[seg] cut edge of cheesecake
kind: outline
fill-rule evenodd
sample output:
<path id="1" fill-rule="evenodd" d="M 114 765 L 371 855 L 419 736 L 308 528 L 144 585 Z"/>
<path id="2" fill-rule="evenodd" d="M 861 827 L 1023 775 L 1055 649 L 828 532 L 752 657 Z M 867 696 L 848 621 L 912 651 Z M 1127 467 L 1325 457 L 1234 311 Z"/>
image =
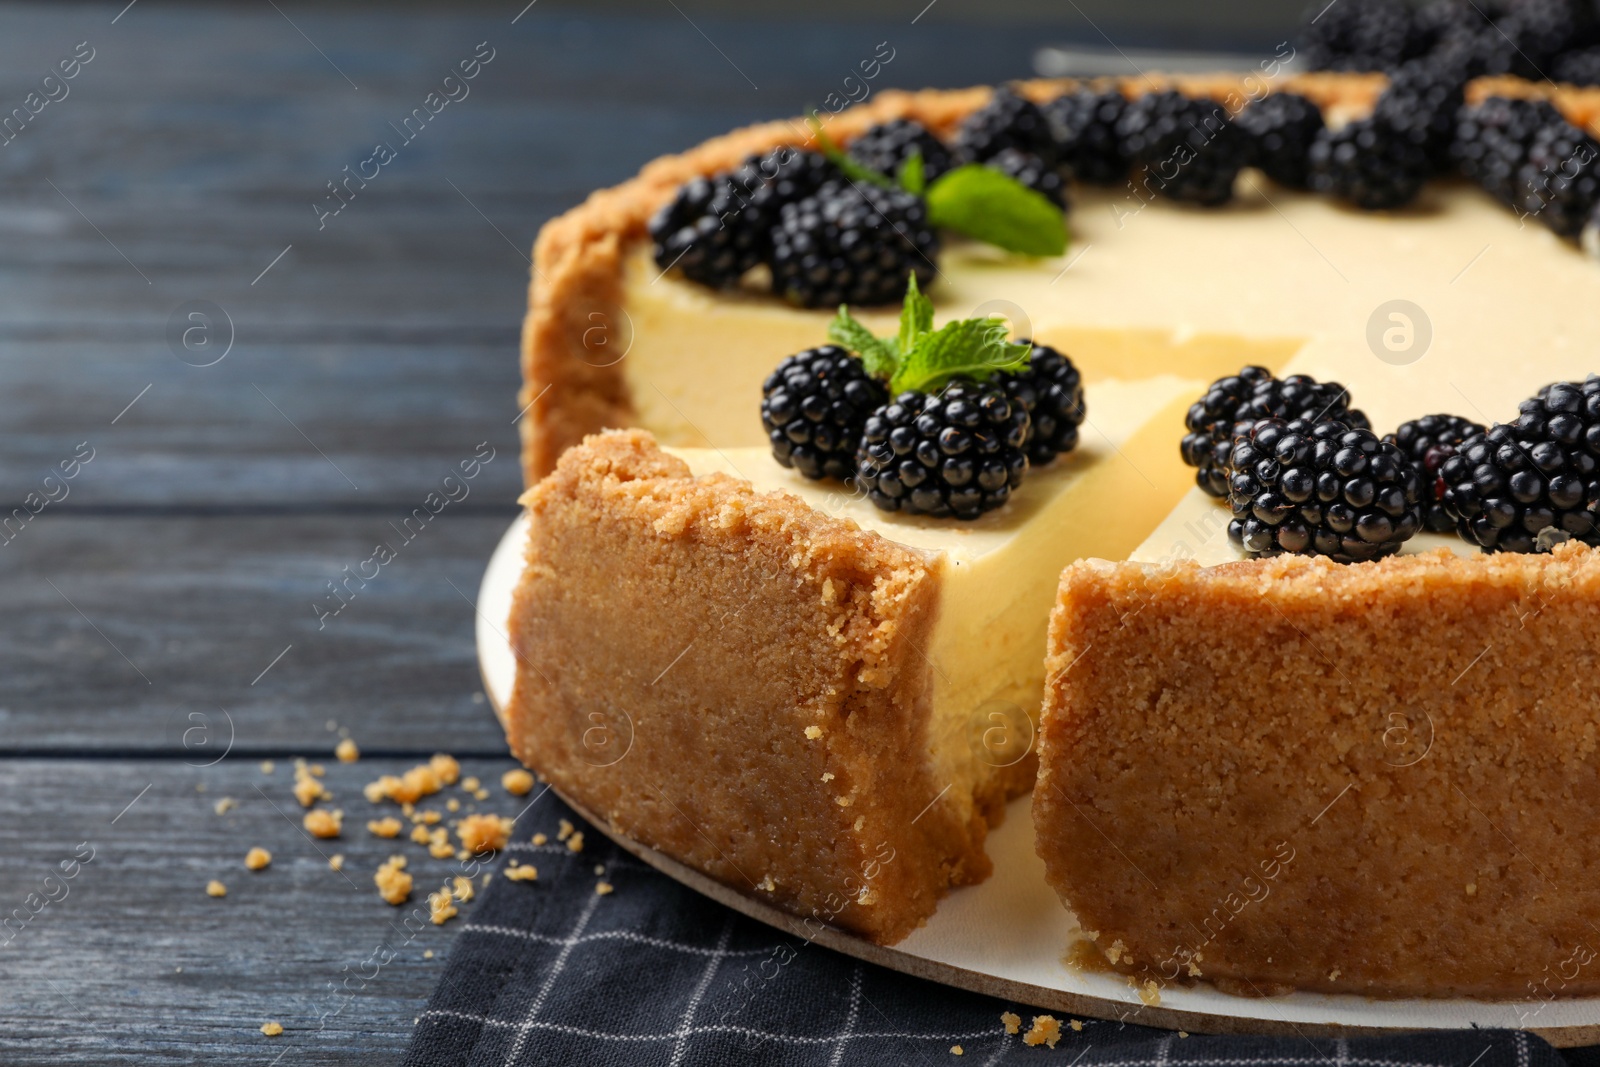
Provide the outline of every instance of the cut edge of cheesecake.
<path id="1" fill-rule="evenodd" d="M 510 629 L 519 671 L 505 718 L 513 754 L 617 830 L 746 893 L 805 918 L 850 929 L 882 944 L 899 940 L 926 919 L 947 887 L 979 881 L 991 871 L 982 841 L 1009 797 L 1028 792 L 1034 761 L 976 783 L 948 782 L 917 754 L 965 741 L 930 737 L 927 647 L 938 607 L 938 582 L 927 555 L 823 513 L 786 492 L 757 493 L 747 482 L 718 472 L 694 477 L 684 461 L 659 449 L 648 432 L 634 430 L 599 434 L 564 452 L 554 472 L 523 496 L 531 526 L 524 572 L 514 598 Z"/>
<path id="2" fill-rule="evenodd" d="M 1592 960 L 1600 843 L 1594 813 L 1600 806 L 1600 551 L 1569 542 L 1547 555 L 1455 556 L 1443 551 L 1350 565 L 1295 556 L 1215 565 L 1080 561 L 1065 569 L 1053 613 L 1033 819 L 1048 880 L 1090 935 L 1089 959 L 1145 982 L 1209 981 L 1225 991 L 1253 996 L 1299 990 L 1364 995 L 1540 999 L 1600 992 L 1600 976 L 1580 964 Z"/>

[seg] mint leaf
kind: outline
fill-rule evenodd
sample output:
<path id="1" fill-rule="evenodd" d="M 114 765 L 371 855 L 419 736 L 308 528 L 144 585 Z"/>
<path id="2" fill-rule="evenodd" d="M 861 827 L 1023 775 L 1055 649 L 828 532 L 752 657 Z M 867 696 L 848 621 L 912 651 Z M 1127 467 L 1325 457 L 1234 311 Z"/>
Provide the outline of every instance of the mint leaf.
<path id="1" fill-rule="evenodd" d="M 828 328 L 829 340 L 855 353 L 861 358 L 864 370 L 871 376 L 878 378 L 887 378 L 895 372 L 898 362 L 898 354 L 893 341 L 878 338 L 865 326 L 850 315 L 847 306 L 841 305 L 837 315 Z"/>
<path id="2" fill-rule="evenodd" d="M 823 128 L 817 113 L 813 110 L 808 120 L 820 152 L 848 178 L 854 181 L 865 182 L 885 188 L 893 189 L 896 185 L 889 178 L 863 165 L 845 153 L 827 134 Z"/>
<path id="3" fill-rule="evenodd" d="M 997 170 L 980 164 L 966 164 L 948 172 L 929 185 L 926 195 L 930 222 L 1015 253 L 1038 256 L 1061 255 L 1068 244 L 1064 213 L 1041 194 Z"/>
<path id="4" fill-rule="evenodd" d="M 954 320 L 936 331 L 922 335 L 910 352 L 905 353 L 890 383 L 891 395 L 907 390 L 933 392 L 954 377 L 965 377 L 980 381 L 999 371 L 1016 371 L 1026 367 L 1030 349 L 1028 345 L 1006 341 L 1007 325 L 1003 320 L 993 318 Z"/>
<path id="5" fill-rule="evenodd" d="M 920 197 L 924 195 L 926 187 L 925 172 L 925 165 L 920 151 L 914 149 L 901 164 L 896 175 L 897 182 L 901 188 L 912 195 Z"/>
<path id="6" fill-rule="evenodd" d="M 908 280 L 908 286 L 901 314 L 898 338 L 898 353 L 910 353 L 921 336 L 932 331 L 934 309 L 932 301 L 920 292 L 914 273 Z"/>

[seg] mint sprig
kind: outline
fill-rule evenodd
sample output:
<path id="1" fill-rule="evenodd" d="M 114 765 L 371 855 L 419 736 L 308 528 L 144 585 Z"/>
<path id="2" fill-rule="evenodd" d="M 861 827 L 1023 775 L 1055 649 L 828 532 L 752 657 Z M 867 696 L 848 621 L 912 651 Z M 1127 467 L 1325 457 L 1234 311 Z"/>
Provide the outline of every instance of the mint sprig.
<path id="1" fill-rule="evenodd" d="M 1068 235 L 1064 212 L 1039 192 L 997 169 L 978 163 L 964 164 L 927 183 L 924 159 L 915 151 L 902 162 L 893 179 L 865 166 L 842 150 L 827 134 L 814 110 L 808 120 L 820 152 L 850 180 L 892 189 L 897 187 L 926 201 L 930 223 L 937 227 L 951 230 L 1010 252 L 1033 256 L 1057 256 L 1066 252 Z"/>
<path id="2" fill-rule="evenodd" d="M 933 305 L 910 278 L 896 337 L 879 338 L 852 316 L 844 305 L 829 327 L 829 339 L 861 356 L 864 369 L 874 377 L 887 378 L 891 395 L 906 391 L 934 392 L 955 377 L 984 381 L 1000 371 L 1021 371 L 1028 365 L 1030 345 L 1007 340 L 1008 325 L 1000 318 L 974 318 L 954 320 L 937 329 L 933 329 Z"/>

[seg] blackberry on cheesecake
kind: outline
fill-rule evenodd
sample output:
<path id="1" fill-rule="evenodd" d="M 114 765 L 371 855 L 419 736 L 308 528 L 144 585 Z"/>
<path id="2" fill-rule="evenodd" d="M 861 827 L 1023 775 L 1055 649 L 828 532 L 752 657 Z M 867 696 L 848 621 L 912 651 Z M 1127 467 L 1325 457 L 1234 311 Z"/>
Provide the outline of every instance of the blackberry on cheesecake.
<path id="1" fill-rule="evenodd" d="M 1454 163 L 1463 175 L 1475 181 L 1497 199 L 1508 205 L 1516 202 L 1516 181 L 1529 147 L 1540 130 L 1553 123 L 1563 121 L 1561 114 L 1548 101 L 1490 97 L 1478 105 L 1465 107 L 1459 112 L 1451 153 Z"/>
<path id="2" fill-rule="evenodd" d="M 1306 97 L 1287 91 L 1273 93 L 1246 106 L 1237 117 L 1237 123 L 1251 139 L 1251 159 L 1273 181 L 1291 188 L 1306 188 L 1309 176 L 1309 152 L 1316 136 L 1325 126 L 1320 109 Z"/>
<path id="3" fill-rule="evenodd" d="M 1015 148 L 1006 148 L 985 161 L 985 165 L 1015 180 L 1030 189 L 1041 194 L 1057 208 L 1066 209 L 1068 205 L 1065 184 L 1059 169 L 1038 156 Z"/>
<path id="4" fill-rule="evenodd" d="M 989 102 L 965 118 L 954 139 L 955 154 L 964 161 L 985 162 L 1006 149 L 1016 149 L 1038 157 L 1053 166 L 1057 161 L 1057 149 L 1050 124 L 1041 108 L 1006 85 L 996 88 Z"/>
<path id="5" fill-rule="evenodd" d="M 892 177 L 898 174 L 901 166 L 914 154 L 920 155 L 925 179 L 931 182 L 949 170 L 954 164 L 951 150 L 920 123 L 907 119 L 896 119 L 871 127 L 848 145 L 849 155 L 876 173 Z"/>
<path id="6" fill-rule="evenodd" d="M 1127 97 L 1115 90 L 1100 92 L 1083 89 L 1058 97 L 1044 105 L 1043 109 L 1059 148 L 1061 162 L 1078 181 L 1094 185 L 1115 185 L 1127 176 L 1129 162 L 1121 150 L 1116 127 L 1128 105 Z"/>
<path id="7" fill-rule="evenodd" d="M 1385 436 L 1384 440 L 1398 447 L 1416 469 L 1420 480 L 1419 497 L 1424 529 L 1436 533 L 1455 532 L 1456 522 L 1442 504 L 1444 485 L 1439 469 L 1449 457 L 1455 455 L 1460 444 L 1468 438 L 1484 432 L 1485 427 L 1466 418 L 1449 414 L 1431 414 L 1402 423 L 1394 433 Z"/>
<path id="8" fill-rule="evenodd" d="M 829 307 L 847 303 L 872 305 L 893 302 L 904 290 L 909 277 L 927 285 L 935 278 L 940 239 L 928 220 L 926 203 L 909 193 L 860 182 L 829 181 L 812 196 L 784 206 L 781 223 L 772 231 L 773 289 L 791 303 L 803 307 Z"/>
<path id="9" fill-rule="evenodd" d="M 1238 171 L 1248 162 L 1248 141 L 1220 102 L 1207 98 L 1192 98 L 1171 90 L 1147 94 L 1130 103 L 1116 126 L 1122 151 L 1134 165 L 1136 181 L 1146 189 L 1179 201 L 1214 207 L 1231 200 Z"/>
<path id="10" fill-rule="evenodd" d="M 1600 142 L 1565 120 L 1550 123 L 1541 128 L 1528 147 L 1526 160 L 1516 175 L 1520 213 L 1535 218 L 1561 237 L 1574 238 L 1579 236 L 1600 198 Z"/>
<path id="11" fill-rule="evenodd" d="M 867 374 L 859 360 L 837 345 L 826 345 L 787 356 L 764 382 L 760 416 L 771 443 L 773 456 L 782 466 L 794 468 L 807 478 L 845 480 L 854 474 L 856 449 L 866 418 L 888 400 L 884 386 Z"/>
<path id="12" fill-rule="evenodd" d="M 998 375 L 997 381 L 1030 416 L 1030 424 L 1025 446 L 1031 466 L 1042 466 L 1077 447 L 1079 428 L 1087 416 L 1081 376 L 1071 359 L 1050 346 L 1022 341 L 1030 346 L 1027 369 Z"/>
<path id="13" fill-rule="evenodd" d="M 1405 206 L 1416 198 L 1433 170 L 1424 144 L 1376 113 L 1364 119 L 1352 121 L 1338 130 L 1326 129 L 1318 133 L 1309 153 L 1310 168 L 1309 185 L 1313 190 L 1343 199 L 1365 210 L 1391 210 Z"/>
<path id="14" fill-rule="evenodd" d="M 1420 529 L 1419 478 L 1412 464 L 1397 446 L 1382 441 L 1370 431 L 1332 419 L 1288 421 L 1270 418 L 1257 421 L 1235 438 L 1227 466 L 1230 506 L 1234 517 L 1228 528 L 1229 537 L 1250 559 L 1286 553 L 1326 556 L 1340 562 L 1365 562 L 1393 554 Z"/>

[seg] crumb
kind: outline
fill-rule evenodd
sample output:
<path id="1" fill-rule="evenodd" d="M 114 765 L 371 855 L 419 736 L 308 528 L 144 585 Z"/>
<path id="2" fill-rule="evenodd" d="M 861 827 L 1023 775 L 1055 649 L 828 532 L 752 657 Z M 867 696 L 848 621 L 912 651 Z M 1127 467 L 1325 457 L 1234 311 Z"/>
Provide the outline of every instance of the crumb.
<path id="1" fill-rule="evenodd" d="M 269 1021 L 262 1024 L 259 1031 L 264 1035 L 270 1037 L 275 1037 L 281 1035 L 284 1031 L 283 1025 L 275 1021 Z"/>
<path id="2" fill-rule="evenodd" d="M 1120 963 L 1127 950 L 1123 941 L 1120 938 L 1113 941 L 1112 945 L 1106 951 L 1106 958 L 1113 965 Z"/>
<path id="3" fill-rule="evenodd" d="M 1020 1028 L 1021 1020 L 1020 1016 L 1012 1012 L 1007 1011 L 1001 1014 L 1000 1018 L 1007 1034 L 1017 1034 Z"/>
<path id="4" fill-rule="evenodd" d="M 597 876 L 604 875 L 604 864 L 596 864 L 593 869 L 593 873 Z"/>
<path id="5" fill-rule="evenodd" d="M 505 878 L 512 881 L 534 881 L 537 877 L 537 869 L 531 865 L 523 865 L 507 868 L 502 873 Z"/>
<path id="6" fill-rule="evenodd" d="M 244 861 L 247 868 L 258 871 L 268 866 L 272 858 L 270 852 L 260 847 L 254 847 L 248 851 Z"/>
<path id="7" fill-rule="evenodd" d="M 1034 1017 L 1029 1031 L 1023 1035 L 1024 1044 L 1031 1046 L 1037 1046 L 1043 1044 L 1053 1049 L 1061 1038 L 1061 1027 L 1059 1021 L 1049 1015 L 1039 1015 Z"/>
<path id="8" fill-rule="evenodd" d="M 378 803 L 390 796 L 391 788 L 390 782 L 398 783 L 398 779 L 388 776 L 384 776 L 377 780 L 370 782 L 363 787 L 363 794 L 370 803 Z"/>
<path id="9" fill-rule="evenodd" d="M 433 825 L 439 823 L 442 819 L 441 813 L 435 810 L 428 809 L 417 814 L 417 821 L 427 825 Z"/>
<path id="10" fill-rule="evenodd" d="M 400 779 L 400 784 L 391 791 L 391 798 L 404 804 L 414 803 L 421 798 L 438 792 L 444 786 L 441 777 L 431 765 L 419 765 L 405 772 Z"/>
<path id="11" fill-rule="evenodd" d="M 513 824 L 510 818 L 486 814 L 477 814 L 465 817 L 458 825 L 457 832 L 463 847 L 474 853 L 486 853 L 500 850 L 506 846 Z"/>
<path id="12" fill-rule="evenodd" d="M 1161 1005 L 1160 986 L 1152 979 L 1147 981 L 1137 989 L 1139 998 L 1144 1005 L 1153 1007 Z"/>
<path id="13" fill-rule="evenodd" d="M 464 848 L 459 850 L 455 853 L 455 857 L 459 860 L 465 861 L 470 858 L 471 854 Z"/>
<path id="14" fill-rule="evenodd" d="M 584 833 L 580 831 L 572 834 L 566 841 L 567 847 L 573 852 L 582 852 L 584 845 Z"/>
<path id="15" fill-rule="evenodd" d="M 413 877 L 402 869 L 406 866 L 405 856 L 392 856 L 379 867 L 374 876 L 374 881 L 378 888 L 383 899 L 390 904 L 397 906 L 405 902 L 409 897 L 413 884 Z"/>
<path id="16" fill-rule="evenodd" d="M 218 880 L 210 880 L 206 887 L 206 892 L 210 897 L 219 898 L 226 896 L 227 891 L 225 884 Z"/>
<path id="17" fill-rule="evenodd" d="M 428 845 L 430 855 L 437 859 L 445 859 L 457 855 L 456 850 L 449 840 L 448 830 L 443 827 L 433 829 Z"/>
<path id="18" fill-rule="evenodd" d="M 207 785 L 204 783 L 198 783 L 195 787 L 195 791 L 198 793 L 203 793 L 207 792 Z"/>
<path id="19" fill-rule="evenodd" d="M 463 903 L 469 902 L 474 898 L 475 892 L 471 878 L 464 876 L 455 876 L 452 881 L 452 893 L 455 898 Z"/>
<path id="20" fill-rule="evenodd" d="M 306 813 L 303 822 L 305 829 L 314 836 L 320 838 L 336 838 L 342 833 L 342 810 L 314 809 Z"/>
<path id="21" fill-rule="evenodd" d="M 335 756 L 341 763 L 352 763 L 357 761 L 360 755 L 359 748 L 351 738 L 345 737 L 335 746 Z"/>
<path id="22" fill-rule="evenodd" d="M 522 796 L 528 794 L 532 790 L 534 783 L 532 776 L 528 771 L 518 768 L 504 773 L 501 778 L 502 787 L 510 794 L 516 796 Z"/>
<path id="23" fill-rule="evenodd" d="M 1466 896 L 1470 897 L 1474 897 L 1477 891 L 1477 887 L 1475 883 L 1466 883 L 1465 890 Z"/>
<path id="24" fill-rule="evenodd" d="M 595 889 L 596 894 L 602 896 L 611 894 L 614 890 L 614 886 L 610 883 L 605 881 L 601 881 L 596 884 Z"/>
<path id="25" fill-rule="evenodd" d="M 335 854 L 329 858 L 329 868 L 335 871 L 342 871 L 344 864 L 345 857 L 341 854 Z"/>
<path id="26" fill-rule="evenodd" d="M 832 772 L 824 772 L 821 777 L 821 781 L 824 783 L 834 780 L 835 776 Z"/>
<path id="27" fill-rule="evenodd" d="M 558 826 L 557 841 L 565 841 L 573 834 L 575 827 L 571 822 L 565 819 L 559 819 Z"/>
<path id="28" fill-rule="evenodd" d="M 474 799 L 481 801 L 486 801 L 491 797 L 488 789 L 480 787 L 472 793 Z"/>
<path id="29" fill-rule="evenodd" d="M 292 788 L 294 795 L 302 807 L 311 807 L 317 800 L 322 799 L 328 795 L 327 791 L 322 782 L 310 775 L 298 776 Z"/>
<path id="30" fill-rule="evenodd" d="M 1337 981 L 1341 973 L 1340 968 L 1335 968 L 1327 976 L 1329 981 Z"/>
<path id="31" fill-rule="evenodd" d="M 320 764 L 311 764 L 309 768 L 311 774 L 319 778 L 325 776 L 325 767 Z"/>
<path id="32" fill-rule="evenodd" d="M 369 820 L 366 825 L 369 832 L 375 836 L 382 838 L 394 838 L 400 833 L 402 826 L 398 819 L 389 816 L 379 820 Z"/>
<path id="33" fill-rule="evenodd" d="M 431 841 L 432 836 L 427 828 L 421 825 L 415 825 L 411 831 L 410 838 L 415 843 L 426 845 Z"/>
<path id="34" fill-rule="evenodd" d="M 443 888 L 436 893 L 429 894 L 428 900 L 430 911 L 430 917 L 433 924 L 442 925 L 450 919 L 458 915 L 458 909 L 454 906 L 451 892 L 449 888 Z"/>
<path id="35" fill-rule="evenodd" d="M 431 759 L 429 765 L 444 785 L 454 784 L 459 778 L 460 768 L 457 760 L 446 754 L 436 754 Z"/>
<path id="36" fill-rule="evenodd" d="M 269 760 L 263 760 L 260 765 L 261 772 L 265 775 L 270 775 L 274 773 L 275 765 L 273 761 Z"/>
<path id="37" fill-rule="evenodd" d="M 757 888 L 766 892 L 774 892 L 776 888 L 776 884 L 769 874 L 763 877 L 762 882 L 758 884 Z"/>
<path id="38" fill-rule="evenodd" d="M 816 725 L 806 726 L 804 733 L 807 738 L 813 740 L 820 738 L 824 732 Z"/>
<path id="39" fill-rule="evenodd" d="M 1070 1028 L 1075 1032 L 1081 1032 L 1084 1028 L 1084 1023 L 1080 1020 L 1073 1019 L 1069 1021 Z"/>
<path id="40" fill-rule="evenodd" d="M 536 833 L 532 836 L 531 843 L 536 846 L 542 846 L 546 844 L 548 840 L 547 835 L 540 833 Z"/>
<path id="41" fill-rule="evenodd" d="M 410 818 L 414 815 L 415 809 L 413 804 L 409 802 L 405 802 L 401 804 L 401 813 L 408 818 Z"/>
<path id="42" fill-rule="evenodd" d="M 435 952 L 431 949 L 427 949 L 423 954 L 423 959 L 430 959 L 434 958 Z"/>
<path id="43" fill-rule="evenodd" d="M 956 1056 L 960 1056 L 964 1055 L 964 1048 L 960 1045 L 953 1045 L 950 1049 L 950 1053 Z"/>
<path id="44" fill-rule="evenodd" d="M 472 793 L 478 790 L 481 786 L 480 780 L 475 776 L 469 776 L 461 780 L 460 785 L 464 792 Z"/>
<path id="45" fill-rule="evenodd" d="M 481 885 L 486 886 L 488 885 L 494 873 L 493 871 L 485 871 L 482 876 Z"/>
<path id="46" fill-rule="evenodd" d="M 1180 1039 L 1186 1038 L 1190 1036 L 1187 1031 L 1179 1030 L 1178 1035 Z"/>
<path id="47" fill-rule="evenodd" d="M 214 806 L 214 810 L 217 815 L 223 815 L 237 806 L 237 802 L 233 798 L 225 796 L 217 801 Z"/>
<path id="48" fill-rule="evenodd" d="M 453 797 L 446 800 L 446 808 L 448 812 L 454 813 L 460 811 L 460 801 Z"/>

